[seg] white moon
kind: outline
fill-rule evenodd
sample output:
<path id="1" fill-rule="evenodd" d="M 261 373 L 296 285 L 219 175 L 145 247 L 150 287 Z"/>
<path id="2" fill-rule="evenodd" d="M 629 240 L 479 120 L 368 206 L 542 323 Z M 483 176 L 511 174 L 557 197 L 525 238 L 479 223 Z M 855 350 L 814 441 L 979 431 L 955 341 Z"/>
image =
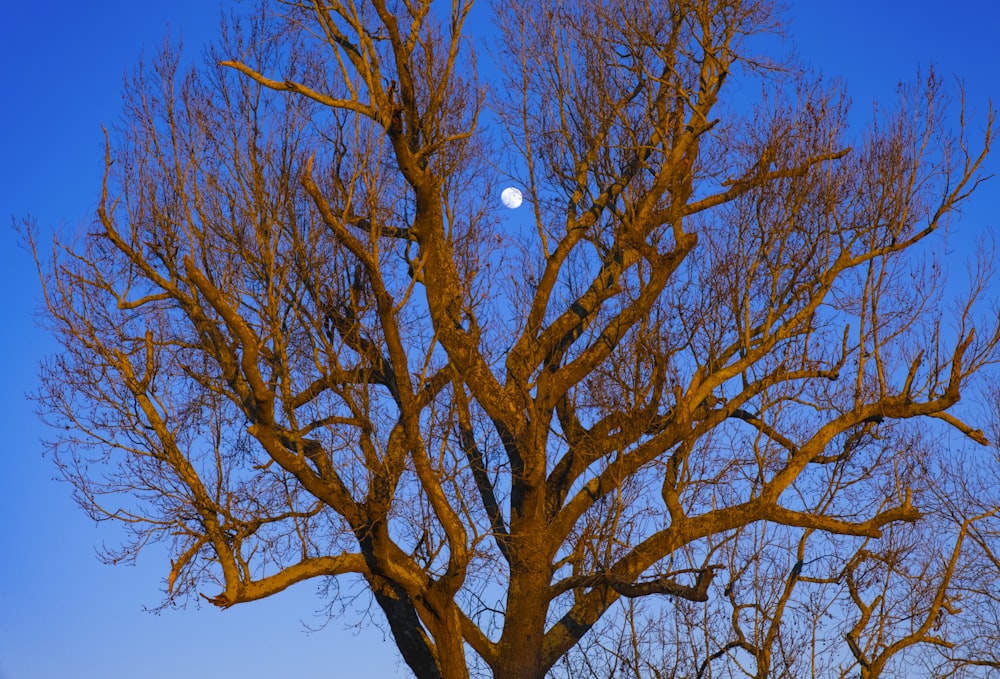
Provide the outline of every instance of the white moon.
<path id="1" fill-rule="evenodd" d="M 520 206 L 523 200 L 522 194 L 520 190 L 514 187 L 508 187 L 503 190 L 501 194 L 501 200 L 504 206 L 511 209 L 514 209 Z"/>

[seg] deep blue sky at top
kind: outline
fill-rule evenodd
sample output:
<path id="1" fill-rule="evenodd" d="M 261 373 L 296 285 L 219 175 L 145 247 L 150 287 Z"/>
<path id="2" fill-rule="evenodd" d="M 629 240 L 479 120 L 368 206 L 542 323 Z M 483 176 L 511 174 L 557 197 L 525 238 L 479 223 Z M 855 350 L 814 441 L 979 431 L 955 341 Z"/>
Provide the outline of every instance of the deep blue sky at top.
<path id="1" fill-rule="evenodd" d="M 99 565 L 92 549 L 117 537 L 113 526 L 94 526 L 72 503 L 68 486 L 51 480 L 55 473 L 51 460 L 41 456 L 40 429 L 23 395 L 33 388 L 37 359 L 54 348 L 31 316 L 40 294 L 30 259 L 5 223 L 0 229 L 0 280 L 4 290 L 0 328 L 0 522 L 0 679 L 167 677 L 199 676 L 255 678 L 285 676 L 392 676 L 397 666 L 391 646 L 377 629 L 354 636 L 338 620 L 313 635 L 304 633 L 301 623 L 321 623 L 312 613 L 322 605 L 308 583 L 269 601 L 221 612 L 209 606 L 154 615 L 142 612 L 142 606 L 156 606 L 169 564 L 163 551 L 154 549 L 133 568 Z M 142 55 L 153 56 L 168 30 L 195 54 L 216 34 L 218 0 L 172 0 L 165 2 L 51 0 L 5 3 L 0 30 L 0 220 L 34 214 L 42 230 L 86 224 L 93 216 L 100 184 L 103 156 L 102 125 L 114 126 L 118 116 L 122 76 Z M 1000 15 L 993 0 L 839 0 L 791 0 L 787 38 L 809 65 L 844 80 L 862 120 L 875 99 L 891 104 L 898 81 L 912 81 L 919 67 L 962 77 L 978 125 L 988 97 L 1000 100 L 1000 53 L 996 36 Z M 1000 181 L 986 184 L 957 225 L 957 243 L 968 243 L 987 226 L 1000 228 Z M 992 171 L 1000 170 L 1000 156 L 991 161 Z M 479 11 L 479 21 L 488 20 L 489 11 Z"/>

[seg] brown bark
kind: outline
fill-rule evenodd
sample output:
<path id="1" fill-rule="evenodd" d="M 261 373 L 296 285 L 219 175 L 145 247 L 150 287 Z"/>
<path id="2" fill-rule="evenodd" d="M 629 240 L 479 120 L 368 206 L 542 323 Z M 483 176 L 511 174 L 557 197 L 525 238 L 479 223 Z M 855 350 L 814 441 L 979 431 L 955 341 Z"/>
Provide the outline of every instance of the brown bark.
<path id="1" fill-rule="evenodd" d="M 447 13 L 427 1 L 277 3 L 284 18 L 262 14 L 245 33 L 235 26 L 211 63 L 186 76 L 169 53 L 153 72 L 139 72 L 127 93 L 126 129 L 108 146 L 107 175 L 93 232 L 59 246 L 43 275 L 51 322 L 64 353 L 44 366 L 39 401 L 61 432 L 55 451 L 90 512 L 129 521 L 139 546 L 157 538 L 175 542 L 168 594 L 179 599 L 215 579 L 224 590 L 208 600 L 225 607 L 267 596 L 308 578 L 355 576 L 365 581 L 415 676 L 461 678 L 480 668 L 498 677 L 543 678 L 617 615 L 653 602 L 682 616 L 697 606 L 732 606 L 732 621 L 688 668 L 698 674 L 735 653 L 752 653 L 760 669 L 776 665 L 782 618 L 803 583 L 835 588 L 836 578 L 807 575 L 818 534 L 840 560 L 861 540 L 876 542 L 934 514 L 914 465 L 933 451 L 924 422 L 987 443 L 958 403 L 971 382 L 997 358 L 1000 327 L 977 317 L 984 273 L 954 317 L 954 335 L 941 331 L 935 305 L 941 281 L 915 275 L 923 248 L 976 187 L 995 129 L 991 113 L 980 148 L 945 133 L 940 84 L 934 77 L 903 96 L 898 111 L 859 141 L 850 137 L 843 94 L 749 52 L 754 36 L 777 28 L 772 2 L 563 2 L 499 7 L 501 85 L 487 99 L 466 44 L 470 3 L 456 0 Z M 489 136 L 499 127 L 528 200 L 528 230 L 499 218 L 490 203 L 497 160 Z M 764 563 L 772 573 L 751 580 L 777 603 L 754 612 L 761 634 L 747 632 L 748 605 L 731 588 Z M 763 102 L 746 112 L 724 103 L 736 76 L 768 88 Z M 745 543 L 774 528 L 782 538 L 745 556 Z M 636 669 L 641 635 L 636 626 L 628 643 Z M 104 502 L 117 494 L 137 498 L 123 509 Z M 776 556 L 795 554 L 783 570 Z"/>

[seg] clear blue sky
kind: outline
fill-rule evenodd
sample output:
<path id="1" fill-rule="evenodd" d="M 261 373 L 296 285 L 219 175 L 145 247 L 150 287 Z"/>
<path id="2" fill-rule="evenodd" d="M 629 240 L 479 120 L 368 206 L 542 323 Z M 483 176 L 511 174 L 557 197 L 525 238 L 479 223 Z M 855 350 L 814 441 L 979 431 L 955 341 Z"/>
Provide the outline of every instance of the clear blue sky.
<path id="1" fill-rule="evenodd" d="M 71 501 L 69 486 L 52 480 L 56 471 L 37 443 L 42 431 L 23 395 L 33 388 L 38 357 L 54 348 L 32 318 L 40 294 L 31 262 L 6 224 L 0 228 L 0 279 L 4 291 L 0 331 L 0 431 L 4 432 L 0 479 L 0 679 L 207 677 L 397 677 L 396 653 L 377 628 L 356 635 L 335 619 L 324 630 L 307 635 L 302 624 L 320 624 L 314 613 L 322 604 L 308 583 L 269 601 L 219 611 L 210 606 L 148 614 L 142 606 L 157 606 L 168 561 L 164 551 L 152 547 L 136 567 L 104 567 L 95 558 L 94 547 L 117 540 L 115 527 L 91 523 Z M 7 2 L 0 28 L 0 220 L 33 214 L 42 228 L 88 223 L 96 206 L 103 160 L 101 124 L 113 125 L 118 117 L 122 76 L 144 51 L 151 55 L 161 43 L 167 28 L 195 52 L 216 33 L 218 0 L 173 0 L 165 2 L 51 0 Z M 969 104 L 981 112 L 989 96 L 1000 102 L 1000 51 L 996 34 L 1000 17 L 993 0 L 838 0 L 790 0 L 788 36 L 808 63 L 844 80 L 859 112 L 867 112 L 875 98 L 891 103 L 897 82 L 912 80 L 917 68 L 934 64 L 942 75 L 957 75 L 965 80 Z M 957 227 L 962 243 L 987 226 L 1000 227 L 1000 177 L 984 187 Z M 1000 153 L 990 162 L 994 172 L 1000 170 Z"/>

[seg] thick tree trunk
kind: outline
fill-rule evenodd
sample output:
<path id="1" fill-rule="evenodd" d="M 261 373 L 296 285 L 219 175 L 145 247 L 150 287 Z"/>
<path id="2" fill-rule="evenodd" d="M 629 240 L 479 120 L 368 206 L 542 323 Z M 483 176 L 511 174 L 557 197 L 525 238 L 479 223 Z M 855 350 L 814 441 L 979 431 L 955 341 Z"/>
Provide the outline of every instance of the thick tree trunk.
<path id="1" fill-rule="evenodd" d="M 549 604 L 547 591 L 551 575 L 545 560 L 535 560 L 512 565 L 504 629 L 498 647 L 497 660 L 493 668 L 496 679 L 543 679 L 549 668 L 545 662 L 543 651 L 547 610 Z M 522 544 L 517 551 L 521 554 L 531 554 L 534 550 L 527 550 Z"/>
<path id="2" fill-rule="evenodd" d="M 370 580 L 376 601 L 385 614 L 395 641 L 406 663 L 418 679 L 444 679 L 429 640 L 421 625 L 413 604 L 408 595 L 397 585 L 381 578 L 373 578 Z"/>

